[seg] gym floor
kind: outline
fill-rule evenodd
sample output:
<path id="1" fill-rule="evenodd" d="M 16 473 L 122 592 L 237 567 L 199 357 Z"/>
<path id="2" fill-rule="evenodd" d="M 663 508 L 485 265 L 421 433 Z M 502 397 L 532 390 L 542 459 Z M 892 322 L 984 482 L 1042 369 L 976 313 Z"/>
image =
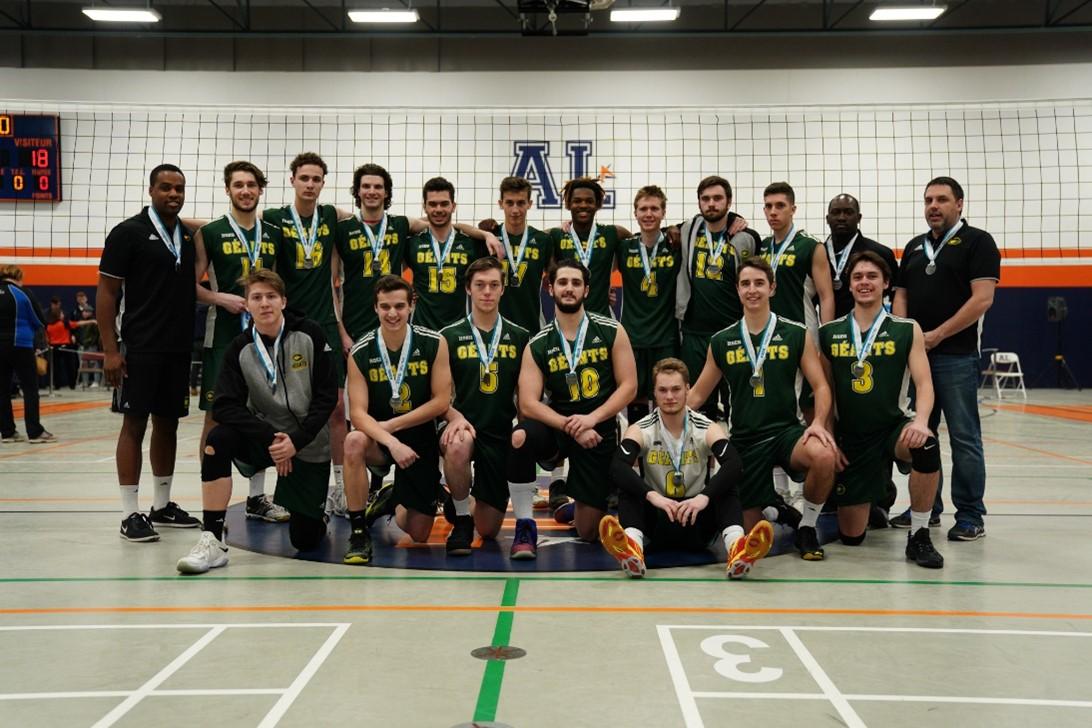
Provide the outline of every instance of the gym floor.
<path id="1" fill-rule="evenodd" d="M 762 560 L 745 582 L 725 582 L 720 564 L 651 570 L 645 581 L 628 581 L 618 570 L 512 573 L 349 567 L 232 549 L 228 566 L 201 577 L 179 577 L 173 565 L 196 542 L 196 531 L 163 529 L 160 543 L 134 545 L 117 538 L 120 517 L 112 453 L 120 420 L 106 411 L 104 394 L 68 391 L 44 400 L 43 423 L 61 439 L 52 445 L 7 444 L 0 447 L 0 547 L 7 556 L 0 567 L 0 726 L 275 726 L 354 724 L 397 726 L 722 726 L 759 720 L 763 726 L 811 726 L 1092 725 L 1092 686 L 1085 671 L 1092 640 L 1092 550 L 1085 547 L 1092 509 L 1092 393 L 1044 390 L 981 404 L 988 471 L 986 539 L 957 545 L 943 539 L 952 515 L 932 533 L 947 562 L 942 571 L 925 571 L 903 560 L 905 530 L 873 530 L 860 549 L 828 544 L 826 562 L 808 564 L 789 554 Z M 173 499 L 200 516 L 197 444 L 201 419 L 196 413 L 182 422 Z M 900 477 L 899 511 L 906 505 L 906 485 Z M 150 505 L 150 486 L 141 492 L 141 507 Z"/>

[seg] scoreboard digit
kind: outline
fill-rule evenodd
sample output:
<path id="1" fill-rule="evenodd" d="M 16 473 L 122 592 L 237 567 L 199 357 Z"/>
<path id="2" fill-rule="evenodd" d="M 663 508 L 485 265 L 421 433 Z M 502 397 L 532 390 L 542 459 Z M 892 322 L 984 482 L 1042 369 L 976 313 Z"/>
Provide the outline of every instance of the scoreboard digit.
<path id="1" fill-rule="evenodd" d="M 59 116 L 53 115 L 34 115 L 10 113 L 0 113 L 0 201 L 24 200 L 37 201 L 61 201 Z"/>

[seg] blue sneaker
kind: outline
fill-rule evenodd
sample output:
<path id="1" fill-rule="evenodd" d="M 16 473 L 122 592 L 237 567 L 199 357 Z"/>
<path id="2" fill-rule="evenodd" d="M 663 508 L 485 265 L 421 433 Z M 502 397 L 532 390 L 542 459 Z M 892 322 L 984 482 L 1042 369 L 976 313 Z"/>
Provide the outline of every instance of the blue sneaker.
<path id="1" fill-rule="evenodd" d="M 986 534 L 983 526 L 969 522 L 963 521 L 958 521 L 948 532 L 948 541 L 972 541 L 984 538 Z"/>
<path id="2" fill-rule="evenodd" d="M 571 501 L 567 501 L 555 509 L 553 513 L 553 517 L 557 523 L 565 525 L 572 525 L 575 518 L 575 502 Z"/>

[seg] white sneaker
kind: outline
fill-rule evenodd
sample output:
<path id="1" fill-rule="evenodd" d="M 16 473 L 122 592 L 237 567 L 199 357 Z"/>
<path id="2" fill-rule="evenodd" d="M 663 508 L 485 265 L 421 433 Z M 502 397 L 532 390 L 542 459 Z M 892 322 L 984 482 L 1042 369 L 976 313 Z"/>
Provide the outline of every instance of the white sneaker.
<path id="1" fill-rule="evenodd" d="M 203 531 L 197 544 L 193 547 L 188 555 L 180 559 L 177 563 L 177 570 L 184 574 L 203 574 L 213 568 L 225 566 L 228 562 L 228 548 L 222 543 L 209 531 Z"/>
<path id="2" fill-rule="evenodd" d="M 338 486 L 335 484 L 329 486 L 325 508 L 325 512 L 328 516 L 331 514 L 345 518 L 348 518 L 348 508 L 343 486 Z"/>

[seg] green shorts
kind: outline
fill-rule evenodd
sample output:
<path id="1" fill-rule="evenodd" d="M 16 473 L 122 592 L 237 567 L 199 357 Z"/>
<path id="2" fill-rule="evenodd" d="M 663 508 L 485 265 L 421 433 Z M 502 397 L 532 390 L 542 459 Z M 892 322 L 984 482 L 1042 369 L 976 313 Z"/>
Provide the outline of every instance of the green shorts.
<path id="1" fill-rule="evenodd" d="M 511 449 L 510 437 L 501 438 L 484 436 L 480 431 L 475 439 L 472 459 L 473 467 L 473 482 L 472 493 L 476 500 L 481 501 L 503 513 L 508 509 L 509 493 L 507 477 L 507 459 Z"/>
<path id="2" fill-rule="evenodd" d="M 776 435 L 757 442 L 732 438 L 731 442 L 741 456 L 743 467 L 743 477 L 740 489 L 741 505 L 743 509 L 762 508 L 776 503 L 776 494 L 773 483 L 772 472 L 773 468 L 778 466 L 784 469 L 794 481 L 801 482 L 804 475 L 791 469 L 791 453 L 806 429 L 803 425 L 792 425 Z"/>
<path id="3" fill-rule="evenodd" d="M 292 472 L 285 476 L 278 476 L 273 498 L 274 503 L 283 507 L 292 513 L 296 513 L 318 520 L 323 519 L 330 474 L 330 462 L 314 463 L 302 461 L 298 458 L 293 458 Z"/>
<path id="4" fill-rule="evenodd" d="M 339 389 L 344 389 L 346 377 L 346 364 L 339 330 L 336 323 L 326 324 L 322 326 L 325 335 L 329 346 L 331 350 L 330 355 Z"/>
<path id="5" fill-rule="evenodd" d="M 837 441 L 848 462 L 846 469 L 836 475 L 835 486 L 830 499 L 835 505 L 852 505 L 877 502 L 884 496 L 890 476 L 890 466 L 895 457 L 895 447 L 903 430 L 912 420 L 907 418 L 897 421 L 888 428 L 864 435 L 837 435 Z"/>
<path id="6" fill-rule="evenodd" d="M 203 411 L 211 411 L 215 395 L 215 387 L 224 357 L 227 351 L 227 346 L 219 347 L 204 348 L 202 352 L 202 363 L 201 384 L 199 408 Z"/>
<path id="7" fill-rule="evenodd" d="M 603 439 L 595 448 L 587 449 L 582 447 L 570 436 L 559 430 L 553 430 L 559 454 L 568 460 L 569 466 L 564 492 L 576 501 L 603 511 L 607 510 L 607 501 L 612 485 L 609 473 L 611 462 L 618 444 L 618 438 L 616 422 L 613 418 L 600 424 L 595 428 Z"/>
<path id="8" fill-rule="evenodd" d="M 713 333 L 692 332 L 683 330 L 680 351 L 680 358 L 687 366 L 691 386 L 696 383 L 701 374 L 706 362 L 709 344 Z M 720 376 L 717 388 L 711 393 L 705 404 L 699 409 L 704 413 L 710 413 L 715 412 L 719 400 L 723 406 L 725 422 L 730 422 L 730 395 L 728 387 L 724 379 Z"/>
<path id="9" fill-rule="evenodd" d="M 440 492 L 439 449 L 439 441 L 434 421 L 395 433 L 395 437 L 404 444 L 412 448 L 418 454 L 418 459 L 406 469 L 394 466 L 394 490 L 393 497 L 396 504 L 429 516 L 435 515 Z M 389 464 L 394 464 L 389 452 L 385 447 L 379 446 Z"/>
<path id="10" fill-rule="evenodd" d="M 645 347 L 632 347 L 636 365 L 637 377 L 637 387 L 636 398 L 652 397 L 652 371 L 657 362 L 666 358 L 678 356 L 678 347 L 673 344 L 665 346 Z"/>

